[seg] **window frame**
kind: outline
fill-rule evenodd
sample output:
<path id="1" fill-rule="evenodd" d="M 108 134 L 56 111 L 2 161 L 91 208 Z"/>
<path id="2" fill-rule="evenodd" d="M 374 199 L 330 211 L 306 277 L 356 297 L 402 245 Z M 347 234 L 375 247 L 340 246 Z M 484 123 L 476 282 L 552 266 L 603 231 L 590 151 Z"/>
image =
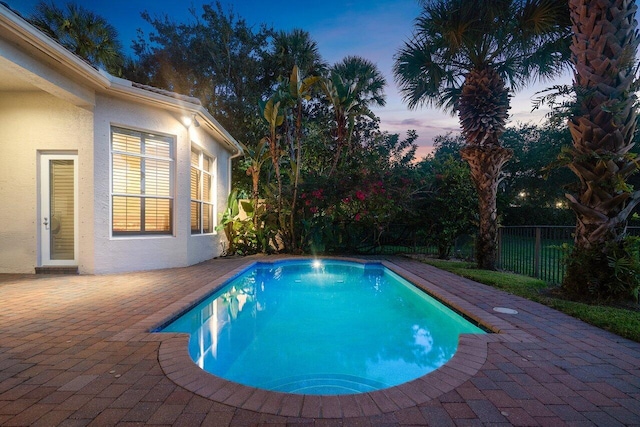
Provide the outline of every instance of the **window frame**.
<path id="1" fill-rule="evenodd" d="M 216 215 L 215 182 L 215 166 L 216 158 L 192 142 L 190 152 L 190 159 L 189 163 L 190 167 L 190 233 L 193 236 L 216 234 L 215 225 Z M 200 198 L 193 198 L 193 170 L 200 174 L 199 187 L 195 194 L 200 194 Z M 205 206 L 210 206 L 210 231 L 206 230 L 204 226 Z M 194 229 L 192 224 L 193 210 L 194 202 L 198 208 L 196 215 L 197 215 L 198 228 Z M 206 201 L 205 191 L 205 175 L 210 176 L 209 201 Z M 194 166 L 192 159 L 192 154 L 197 154 L 198 158 L 198 165 Z M 204 161 L 205 157 L 209 159 L 209 170 L 204 169 Z"/>
<path id="2" fill-rule="evenodd" d="M 118 237 L 173 236 L 174 232 L 175 208 L 175 172 L 176 140 L 174 136 L 115 125 L 111 125 L 110 132 L 109 150 L 110 154 L 110 180 L 109 184 L 110 194 L 110 227 L 112 237 Z M 116 170 L 114 163 L 116 156 L 122 156 L 140 159 L 140 170 L 139 193 L 118 192 L 114 191 Z M 114 218 L 114 201 L 116 197 L 139 200 L 139 217 L 140 225 L 138 230 L 116 230 Z M 146 182 L 147 161 L 152 161 L 168 163 L 168 195 L 163 195 L 152 193 L 147 193 Z M 145 210 L 147 200 L 169 200 L 169 208 L 168 230 L 146 230 L 146 223 Z M 116 134 L 140 138 L 140 152 L 125 151 L 114 148 L 114 138 Z M 165 142 L 168 149 L 168 157 L 151 154 L 145 151 L 147 147 L 146 141 L 152 139 L 158 141 Z"/>

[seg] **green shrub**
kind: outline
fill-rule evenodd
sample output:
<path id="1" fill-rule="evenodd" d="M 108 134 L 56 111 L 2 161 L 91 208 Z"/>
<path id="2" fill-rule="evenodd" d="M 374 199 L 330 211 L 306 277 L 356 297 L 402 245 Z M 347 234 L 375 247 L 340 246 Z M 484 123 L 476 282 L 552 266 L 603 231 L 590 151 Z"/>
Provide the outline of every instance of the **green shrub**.
<path id="1" fill-rule="evenodd" d="M 632 299 L 637 302 L 640 290 L 640 238 L 633 236 L 628 236 L 621 242 L 608 243 L 603 247 L 594 247 L 587 249 L 579 249 L 575 248 L 569 251 L 565 259 L 567 269 L 563 285 L 564 290 L 573 298 L 580 300 L 601 300 L 605 301 L 626 300 Z"/>

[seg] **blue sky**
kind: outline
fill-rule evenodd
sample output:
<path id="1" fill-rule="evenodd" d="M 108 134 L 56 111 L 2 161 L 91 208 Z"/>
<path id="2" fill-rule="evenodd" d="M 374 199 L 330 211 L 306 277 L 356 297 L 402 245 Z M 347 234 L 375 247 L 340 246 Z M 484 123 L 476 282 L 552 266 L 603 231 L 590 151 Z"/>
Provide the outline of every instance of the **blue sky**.
<path id="1" fill-rule="evenodd" d="M 393 55 L 411 35 L 414 19 L 419 15 L 420 9 L 417 0 L 329 0 L 305 2 L 293 2 L 289 0 L 253 1 L 237 1 L 221 0 L 224 8 L 230 7 L 250 24 L 264 23 L 278 29 L 289 30 L 295 28 L 301 28 L 308 31 L 316 42 L 324 59 L 332 64 L 339 61 L 348 55 L 359 55 L 375 63 L 387 78 L 387 106 L 373 110 L 381 119 L 381 129 L 404 136 L 407 130 L 414 129 L 420 134 L 418 158 L 427 154 L 435 136 L 460 130 L 457 117 L 453 117 L 438 110 L 426 107 L 410 111 L 402 101 L 392 76 Z M 168 15 L 176 22 L 184 22 L 192 19 L 188 10 L 192 5 L 199 14 L 202 10 L 201 5 L 216 2 L 199 0 L 176 1 L 160 0 L 75 0 L 79 4 L 107 19 L 118 31 L 123 46 L 129 48 L 138 28 L 148 33 L 151 29 L 139 14 L 146 9 L 152 16 Z M 511 123 L 524 122 L 542 123 L 545 110 L 531 113 L 531 99 L 536 91 L 552 85 L 543 83 L 531 87 L 512 98 Z M 32 12 L 37 0 L 4 0 L 11 7 L 26 16 Z M 55 4 L 66 4 L 68 0 L 53 0 Z M 570 83 L 570 78 L 565 76 L 561 83 Z"/>

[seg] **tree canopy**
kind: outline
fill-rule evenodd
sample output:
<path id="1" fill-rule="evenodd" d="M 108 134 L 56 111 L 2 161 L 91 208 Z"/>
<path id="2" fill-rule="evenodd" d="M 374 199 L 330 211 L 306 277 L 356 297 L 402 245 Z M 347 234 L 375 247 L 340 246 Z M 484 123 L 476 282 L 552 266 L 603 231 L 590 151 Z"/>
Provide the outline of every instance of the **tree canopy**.
<path id="1" fill-rule="evenodd" d="M 34 13 L 27 19 L 33 24 L 70 51 L 83 58 L 95 66 L 102 67 L 112 74 L 121 75 L 121 69 L 124 63 L 124 56 L 121 43 L 118 39 L 118 33 L 114 26 L 107 22 L 104 18 L 77 4 L 71 2 L 60 8 L 52 2 L 41 1 L 35 6 Z"/>

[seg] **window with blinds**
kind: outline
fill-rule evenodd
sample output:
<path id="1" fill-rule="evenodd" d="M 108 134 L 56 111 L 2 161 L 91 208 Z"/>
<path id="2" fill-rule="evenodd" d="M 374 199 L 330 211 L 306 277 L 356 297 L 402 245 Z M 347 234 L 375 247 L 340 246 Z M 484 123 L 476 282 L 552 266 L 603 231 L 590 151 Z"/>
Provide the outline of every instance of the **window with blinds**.
<path id="1" fill-rule="evenodd" d="M 212 193 L 213 187 L 213 177 L 212 173 L 213 165 L 213 159 L 196 148 L 192 146 L 191 153 L 191 184 L 190 188 L 191 198 L 191 233 L 196 234 L 213 233 L 214 229 L 213 218 L 214 206 L 213 202 L 214 198 Z"/>
<path id="2" fill-rule="evenodd" d="M 111 134 L 112 174 L 112 231 L 114 235 L 147 234 L 171 234 L 173 221 L 173 138 L 113 127 Z"/>

